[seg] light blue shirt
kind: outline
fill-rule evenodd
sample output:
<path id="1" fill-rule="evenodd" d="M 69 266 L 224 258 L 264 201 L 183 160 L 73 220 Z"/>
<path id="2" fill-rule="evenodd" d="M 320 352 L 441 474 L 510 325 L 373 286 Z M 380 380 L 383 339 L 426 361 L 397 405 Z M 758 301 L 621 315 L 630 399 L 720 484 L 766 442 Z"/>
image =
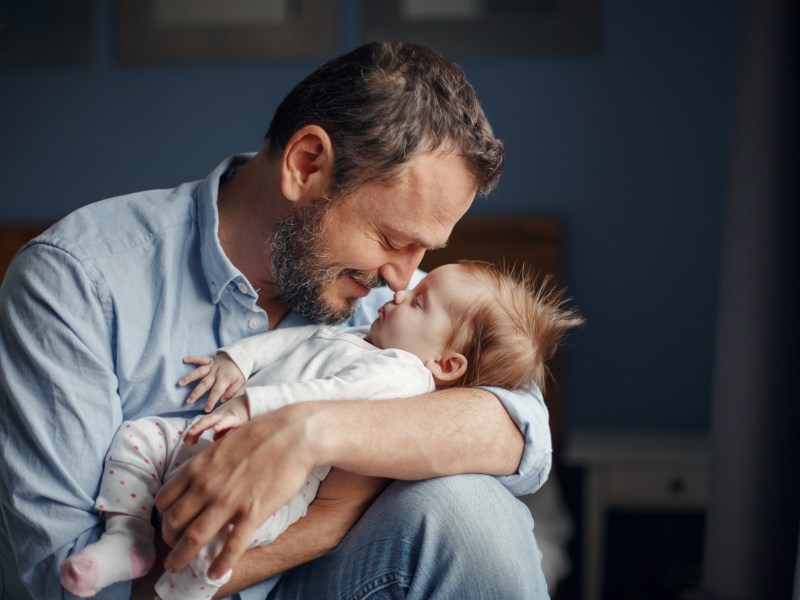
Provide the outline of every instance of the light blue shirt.
<path id="1" fill-rule="evenodd" d="M 0 480 L 0 581 L 3 598 L 72 598 L 58 583 L 58 566 L 66 557 L 98 539 L 104 524 L 94 506 L 105 455 L 120 422 L 150 415 L 188 415 L 197 410 L 184 404 L 187 392 L 174 384 L 189 370 L 180 360 L 188 354 L 208 354 L 243 337 L 268 330 L 266 313 L 256 305 L 257 294 L 250 283 L 226 257 L 218 240 L 217 194 L 220 178 L 251 155 L 229 157 L 204 180 L 171 189 L 148 191 L 98 202 L 72 213 L 22 249 L 7 272 L 0 290 Z M 527 439 L 518 474 L 498 479 L 515 495 L 533 492 L 544 482 L 550 469 L 551 447 L 546 408 L 540 394 L 519 394 L 493 389 Z M 375 289 L 360 305 L 347 325 L 365 325 L 375 319 L 377 308 L 390 298 L 389 289 Z M 129 598 L 131 584 L 124 582 L 103 590 L 97 598 Z M 274 584 L 276 577 L 242 593 L 241 598 L 264 598 Z M 290 312 L 280 327 L 308 324 L 301 316 Z"/>

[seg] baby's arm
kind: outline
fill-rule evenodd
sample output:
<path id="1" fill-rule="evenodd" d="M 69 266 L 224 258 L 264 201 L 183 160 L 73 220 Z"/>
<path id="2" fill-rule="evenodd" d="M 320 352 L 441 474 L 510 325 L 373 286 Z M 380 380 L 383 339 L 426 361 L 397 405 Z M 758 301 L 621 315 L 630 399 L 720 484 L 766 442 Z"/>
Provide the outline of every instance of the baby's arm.
<path id="1" fill-rule="evenodd" d="M 251 418 L 293 403 L 322 400 L 371 399 L 375 400 L 414 396 L 433 391 L 435 386 L 431 373 L 416 356 L 401 350 L 390 349 L 372 351 L 361 355 L 337 372 L 327 377 L 270 385 L 248 385 L 246 392 L 248 405 Z"/>

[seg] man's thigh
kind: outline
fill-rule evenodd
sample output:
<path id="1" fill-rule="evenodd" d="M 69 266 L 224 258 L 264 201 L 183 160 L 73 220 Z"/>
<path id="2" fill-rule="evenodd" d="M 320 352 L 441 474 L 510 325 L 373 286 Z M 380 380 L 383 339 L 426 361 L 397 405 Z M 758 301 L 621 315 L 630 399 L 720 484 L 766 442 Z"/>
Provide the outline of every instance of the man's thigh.
<path id="1" fill-rule="evenodd" d="M 269 598 L 274 600 L 330 598 L 335 599 L 370 599 L 407 598 L 425 600 L 461 598 L 535 599 L 548 597 L 541 567 L 541 556 L 533 537 L 533 523 L 528 509 L 492 477 L 481 475 L 460 475 L 416 482 L 395 481 L 385 490 L 337 547 L 327 555 L 284 574 Z"/>

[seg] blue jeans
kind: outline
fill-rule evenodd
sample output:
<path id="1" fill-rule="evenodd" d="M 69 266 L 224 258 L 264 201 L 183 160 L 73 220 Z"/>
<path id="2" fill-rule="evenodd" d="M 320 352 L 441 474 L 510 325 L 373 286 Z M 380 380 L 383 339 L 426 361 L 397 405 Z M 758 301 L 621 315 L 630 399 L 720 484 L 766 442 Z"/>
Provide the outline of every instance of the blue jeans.
<path id="1" fill-rule="evenodd" d="M 286 572 L 268 600 L 310 599 L 355 600 L 414 599 L 424 600 L 481 599 L 549 599 L 541 565 L 541 554 L 534 539 L 530 511 L 493 478 L 485 475 L 460 475 L 418 482 L 394 481 L 373 504 L 337 547 L 325 556 Z"/>

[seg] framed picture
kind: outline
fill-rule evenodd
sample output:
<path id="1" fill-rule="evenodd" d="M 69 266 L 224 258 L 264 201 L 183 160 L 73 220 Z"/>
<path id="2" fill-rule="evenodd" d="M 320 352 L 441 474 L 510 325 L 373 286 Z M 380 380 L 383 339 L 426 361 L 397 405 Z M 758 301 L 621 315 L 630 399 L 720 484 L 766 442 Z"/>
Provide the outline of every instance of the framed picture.
<path id="1" fill-rule="evenodd" d="M 123 62 L 249 60 L 321 57 L 331 56 L 337 49 L 338 2 L 333 0 L 177 0 L 116 0 L 117 56 Z"/>
<path id="2" fill-rule="evenodd" d="M 21 65 L 63 65 L 88 64 L 91 59 L 91 0 L 72 0 L 68 2 L 60 2 L 56 0 L 27 0 L 15 2 L 0 2 L 0 66 Z"/>
<path id="3" fill-rule="evenodd" d="M 372 0 L 364 3 L 364 28 L 365 40 L 411 41 L 431 47 L 447 55 L 513 55 L 533 53 L 584 53 L 596 50 L 598 43 L 598 0 Z"/>

